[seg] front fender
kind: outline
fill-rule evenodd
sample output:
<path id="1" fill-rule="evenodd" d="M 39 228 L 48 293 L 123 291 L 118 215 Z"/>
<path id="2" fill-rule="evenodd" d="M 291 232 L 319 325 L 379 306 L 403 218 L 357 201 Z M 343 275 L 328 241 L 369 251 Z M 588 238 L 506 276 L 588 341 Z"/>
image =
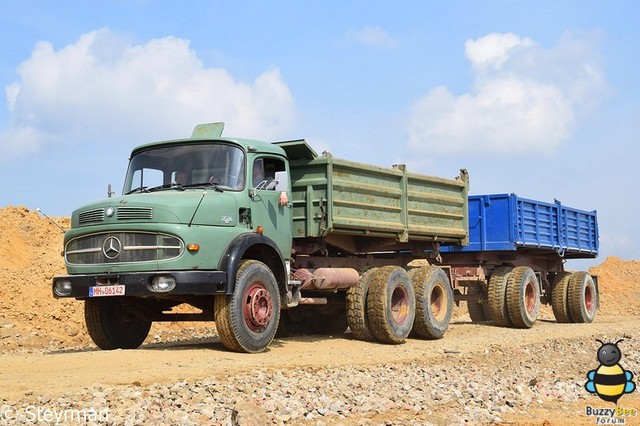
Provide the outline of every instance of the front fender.
<path id="1" fill-rule="evenodd" d="M 247 259 L 252 259 L 260 261 L 266 264 L 271 270 L 275 277 L 279 287 L 281 294 L 285 294 L 287 285 L 286 268 L 282 254 L 274 241 L 268 237 L 255 233 L 247 233 L 239 236 L 233 239 L 226 248 L 221 258 L 218 269 L 227 273 L 227 285 L 226 294 L 232 294 L 235 289 L 235 275 L 242 260 Z"/>

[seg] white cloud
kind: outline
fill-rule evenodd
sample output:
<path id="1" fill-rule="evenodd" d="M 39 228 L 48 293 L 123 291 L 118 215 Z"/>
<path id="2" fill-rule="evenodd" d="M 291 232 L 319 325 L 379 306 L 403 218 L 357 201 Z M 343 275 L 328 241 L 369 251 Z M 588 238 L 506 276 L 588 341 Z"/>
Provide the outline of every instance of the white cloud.
<path id="1" fill-rule="evenodd" d="M 286 131 L 292 124 L 294 115 L 294 100 L 278 69 L 265 71 L 251 82 L 240 82 L 223 68 L 206 68 L 186 40 L 174 37 L 151 40 L 145 44 L 134 45 L 111 31 L 104 29 L 82 35 L 75 43 L 56 50 L 47 41 L 36 44 L 30 58 L 21 64 L 18 70 L 20 81 L 5 87 L 8 109 L 12 114 L 12 127 L 0 133 L 0 153 L 16 155 L 54 141 L 124 140 L 129 144 L 138 137 L 153 137 L 158 138 L 188 136 L 196 123 L 224 120 L 236 133 L 268 139 Z"/>
<path id="2" fill-rule="evenodd" d="M 493 33 L 475 40 L 467 40 L 465 43 L 465 55 L 475 68 L 482 68 L 490 66 L 496 69 L 500 69 L 514 51 L 519 48 L 525 48 L 533 45 L 533 41 L 528 38 L 521 38 L 515 34 L 509 33 L 503 34 Z"/>
<path id="3" fill-rule="evenodd" d="M 397 40 L 393 38 L 390 34 L 380 27 L 372 27 L 370 26 L 355 30 L 356 29 L 348 30 L 343 39 L 349 42 L 357 43 L 375 47 L 395 48 L 398 44 Z"/>
<path id="4" fill-rule="evenodd" d="M 594 106 L 607 90 L 607 84 L 593 51 L 592 40 L 577 37 L 571 34 L 565 35 L 553 49 L 543 49 L 532 40 L 510 34 L 491 34 L 465 43 L 465 53 L 472 66 L 474 80 L 469 92 L 456 96 L 445 87 L 436 87 L 413 104 L 409 120 L 409 146 L 416 151 L 448 153 L 479 152 L 550 152 L 570 136 L 576 125 L 580 114 L 585 108 Z"/>

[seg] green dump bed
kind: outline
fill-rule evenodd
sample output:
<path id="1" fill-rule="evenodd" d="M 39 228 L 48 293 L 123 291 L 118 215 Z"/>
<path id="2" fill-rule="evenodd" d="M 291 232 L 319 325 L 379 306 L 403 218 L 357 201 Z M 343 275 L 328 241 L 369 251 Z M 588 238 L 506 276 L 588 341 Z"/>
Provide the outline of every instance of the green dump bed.
<path id="1" fill-rule="evenodd" d="M 401 242 L 420 240 L 444 242 L 462 245 L 468 244 L 468 178 L 465 170 L 454 180 L 409 173 L 403 165 L 385 168 L 335 158 L 327 153 L 319 156 L 302 140 L 277 143 L 286 151 L 290 161 L 292 192 L 290 199 L 293 204 L 293 238 L 325 237 L 331 234 L 340 234 L 389 238 Z"/>

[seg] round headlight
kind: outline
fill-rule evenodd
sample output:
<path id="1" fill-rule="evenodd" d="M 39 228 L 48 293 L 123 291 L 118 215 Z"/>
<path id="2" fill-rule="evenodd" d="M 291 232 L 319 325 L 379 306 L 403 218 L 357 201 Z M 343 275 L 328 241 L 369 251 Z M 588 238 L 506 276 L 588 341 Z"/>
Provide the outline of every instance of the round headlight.
<path id="1" fill-rule="evenodd" d="M 71 294 L 72 290 L 72 285 L 70 280 L 66 279 L 61 279 L 57 281 L 56 280 L 54 287 L 54 291 L 57 296 L 67 296 Z"/>
<path id="2" fill-rule="evenodd" d="M 176 285 L 176 281 L 174 277 L 166 275 L 160 275 L 155 277 L 152 281 L 151 287 L 150 289 L 155 292 L 166 292 L 170 291 L 174 289 Z"/>

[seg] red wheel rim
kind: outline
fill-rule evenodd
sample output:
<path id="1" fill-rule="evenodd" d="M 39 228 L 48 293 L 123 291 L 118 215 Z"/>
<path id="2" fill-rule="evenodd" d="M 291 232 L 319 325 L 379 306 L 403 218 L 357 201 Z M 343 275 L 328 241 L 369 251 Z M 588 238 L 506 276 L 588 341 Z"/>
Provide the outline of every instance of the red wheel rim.
<path id="1" fill-rule="evenodd" d="M 446 306 L 447 302 L 445 293 L 441 286 L 434 286 L 431 293 L 430 302 L 430 308 L 434 318 L 438 321 L 441 321 L 446 315 Z"/>
<path id="2" fill-rule="evenodd" d="M 261 281 L 257 281 L 250 284 L 245 293 L 243 310 L 243 314 L 245 322 L 250 329 L 255 332 L 259 332 L 263 330 L 270 321 L 273 311 L 273 302 L 270 294 Z"/>
<path id="3" fill-rule="evenodd" d="M 528 313 L 532 313 L 535 311 L 536 303 L 536 294 L 535 289 L 533 283 L 528 282 L 525 289 L 525 306 Z"/>
<path id="4" fill-rule="evenodd" d="M 584 298 L 584 302 L 586 310 L 589 313 L 593 312 L 594 307 L 594 299 L 593 292 L 592 288 L 589 285 L 585 287 Z"/>
<path id="5" fill-rule="evenodd" d="M 396 324 L 401 325 L 406 321 L 409 311 L 409 298 L 408 294 L 406 290 L 403 286 L 398 286 L 394 288 L 391 298 L 391 315 L 393 319 Z"/>

